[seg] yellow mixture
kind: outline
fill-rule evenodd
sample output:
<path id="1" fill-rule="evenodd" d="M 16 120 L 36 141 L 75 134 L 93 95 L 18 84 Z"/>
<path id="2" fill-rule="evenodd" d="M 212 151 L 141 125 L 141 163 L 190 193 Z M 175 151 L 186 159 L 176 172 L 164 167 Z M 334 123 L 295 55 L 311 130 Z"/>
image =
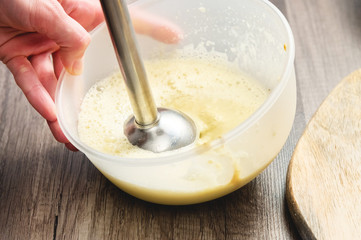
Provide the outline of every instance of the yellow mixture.
<path id="1" fill-rule="evenodd" d="M 178 59 L 152 61 L 146 63 L 146 68 L 157 106 L 167 107 L 184 112 L 194 120 L 200 133 L 200 137 L 195 144 L 199 145 L 206 144 L 223 135 L 238 125 L 253 113 L 265 100 L 269 94 L 269 90 L 253 80 L 248 78 L 232 68 L 224 61 L 211 61 L 206 59 L 186 58 L 176 58 Z M 243 159 L 248 157 L 247 153 L 242 151 L 233 152 L 224 147 L 220 147 L 174 162 L 153 165 L 139 164 L 131 166 L 114 161 L 90 158 L 96 167 L 110 180 L 121 189 L 141 199 L 162 204 L 188 204 L 202 202 L 222 196 L 237 189 L 249 181 L 260 172 L 243 168 Z M 155 154 L 131 145 L 123 134 L 123 124 L 132 112 L 120 72 L 115 74 L 99 82 L 91 88 L 84 98 L 79 116 L 78 132 L 81 140 L 93 148 L 105 153 L 128 158 L 144 158 L 172 154 L 177 154 L 177 150 Z"/>
<path id="2" fill-rule="evenodd" d="M 184 112 L 194 120 L 200 133 L 197 145 L 208 143 L 226 133 L 250 116 L 267 98 L 269 91 L 257 82 L 245 76 L 225 63 L 193 58 L 178 58 L 146 62 L 145 65 L 157 106 L 166 107 Z M 78 128 L 80 139 L 90 146 L 102 152 L 123 157 L 151 157 L 156 155 L 131 145 L 123 134 L 123 125 L 125 121 L 132 113 L 122 77 L 120 73 L 115 74 L 99 82 L 91 88 L 84 98 L 79 116 Z"/>

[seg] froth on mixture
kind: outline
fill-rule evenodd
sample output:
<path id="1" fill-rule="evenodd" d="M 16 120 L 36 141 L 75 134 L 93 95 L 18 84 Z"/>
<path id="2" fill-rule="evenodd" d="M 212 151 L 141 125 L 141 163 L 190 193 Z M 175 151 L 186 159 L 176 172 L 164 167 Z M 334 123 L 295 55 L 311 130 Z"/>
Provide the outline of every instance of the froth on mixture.
<path id="1" fill-rule="evenodd" d="M 200 133 L 197 145 L 205 144 L 223 135 L 238 125 L 252 114 L 265 100 L 269 94 L 269 90 L 257 82 L 247 77 L 224 62 L 209 61 L 205 59 L 189 58 L 176 58 L 164 60 L 153 60 L 145 63 L 146 70 L 157 106 L 171 108 L 184 112 L 194 120 Z M 89 91 L 84 98 L 79 115 L 78 130 L 80 139 L 88 145 L 97 150 L 105 153 L 125 157 L 151 157 L 156 154 L 141 149 L 130 144 L 123 133 L 123 124 L 132 112 L 121 74 L 118 72 L 96 83 Z"/>

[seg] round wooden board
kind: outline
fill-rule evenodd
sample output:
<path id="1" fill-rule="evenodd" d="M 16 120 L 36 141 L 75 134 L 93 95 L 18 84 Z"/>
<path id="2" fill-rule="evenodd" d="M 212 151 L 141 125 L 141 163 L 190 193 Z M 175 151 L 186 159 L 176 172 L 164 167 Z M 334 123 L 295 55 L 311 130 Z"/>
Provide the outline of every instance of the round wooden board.
<path id="1" fill-rule="evenodd" d="M 292 216 L 303 239 L 361 239 L 361 69 L 354 72 L 341 81 L 325 100 L 308 124 L 295 149 L 288 169 L 286 198 Z"/>

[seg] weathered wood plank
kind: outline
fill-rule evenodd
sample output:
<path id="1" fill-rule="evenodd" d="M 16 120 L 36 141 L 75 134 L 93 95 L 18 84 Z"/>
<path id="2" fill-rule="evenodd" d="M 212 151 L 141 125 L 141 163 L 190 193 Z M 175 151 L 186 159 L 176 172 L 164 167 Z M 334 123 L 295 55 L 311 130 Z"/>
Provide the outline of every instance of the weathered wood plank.
<path id="1" fill-rule="evenodd" d="M 361 163 L 360 159 L 361 153 L 360 149 L 361 141 L 361 115 L 360 111 L 361 103 L 361 69 L 346 77 L 331 93 L 322 104 L 310 121 L 295 150 L 290 164 L 287 179 L 287 201 L 293 216 L 304 239 L 358 239 L 361 234 L 360 224 L 361 220 L 361 208 L 360 204 L 361 190 Z"/>

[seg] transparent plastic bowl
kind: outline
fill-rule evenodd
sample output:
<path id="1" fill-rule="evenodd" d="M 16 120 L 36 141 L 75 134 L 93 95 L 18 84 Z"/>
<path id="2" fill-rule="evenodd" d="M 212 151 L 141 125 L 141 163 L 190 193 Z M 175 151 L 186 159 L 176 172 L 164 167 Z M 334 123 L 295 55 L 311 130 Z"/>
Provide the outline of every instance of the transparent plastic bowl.
<path id="1" fill-rule="evenodd" d="M 184 39 L 176 45 L 169 45 L 158 42 L 146 36 L 137 36 L 142 56 L 146 59 L 172 54 L 176 50 L 190 45 L 197 46 L 211 41 L 211 48 L 216 51 L 225 53 L 230 61 L 236 62 L 240 70 L 259 81 L 271 90 L 271 94 L 263 104 L 245 121 L 219 139 L 206 146 L 202 146 L 165 157 L 136 159 L 116 157 L 95 150 L 83 143 L 79 138 L 77 129 L 79 109 L 83 98 L 91 86 L 96 82 L 110 75 L 119 68 L 110 38 L 105 24 L 100 25 L 92 34 L 92 41 L 84 56 L 84 73 L 80 76 L 73 76 L 63 71 L 57 87 L 56 102 L 59 123 L 64 133 L 74 146 L 84 153 L 97 168 L 111 181 L 121 189 L 130 194 L 144 200 L 156 203 L 178 205 L 198 203 L 214 199 L 236 190 L 255 178 L 277 155 L 283 146 L 289 134 L 294 120 L 296 104 L 296 89 L 294 69 L 295 46 L 291 30 L 286 20 L 279 10 L 268 1 L 258 0 L 229 0 L 225 1 L 213 0 L 202 1 L 190 0 L 139 0 L 130 5 L 167 19 L 178 25 L 184 32 Z"/>

